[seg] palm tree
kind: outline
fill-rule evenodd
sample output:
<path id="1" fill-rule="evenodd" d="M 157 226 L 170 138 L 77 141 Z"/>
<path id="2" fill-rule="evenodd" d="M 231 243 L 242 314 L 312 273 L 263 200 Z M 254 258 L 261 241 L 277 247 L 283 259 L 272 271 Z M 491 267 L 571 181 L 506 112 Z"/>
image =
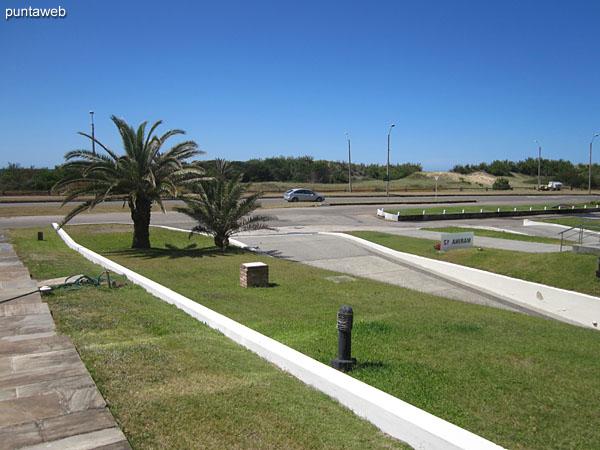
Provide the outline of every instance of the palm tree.
<path id="1" fill-rule="evenodd" d="M 270 229 L 266 222 L 275 218 L 267 215 L 248 215 L 260 206 L 258 200 L 263 193 L 259 192 L 243 197 L 248 188 L 241 183 L 242 175 L 237 178 L 227 181 L 223 176 L 212 180 L 202 180 L 197 183 L 199 193 L 194 197 L 190 195 L 182 198 L 188 207 L 174 209 L 185 214 L 197 222 L 190 235 L 195 232 L 208 234 L 214 238 L 214 243 L 221 251 L 225 251 L 229 244 L 229 237 L 238 232 L 263 229 Z"/>
<path id="2" fill-rule="evenodd" d="M 121 200 L 127 203 L 131 211 L 134 229 L 132 248 L 150 248 L 149 229 L 152 207 L 155 202 L 165 213 L 162 198 L 166 196 L 176 197 L 178 193 L 178 187 L 199 180 L 203 172 L 199 167 L 186 163 L 188 159 L 203 153 L 194 141 L 185 141 L 175 145 L 168 151 L 161 153 L 161 148 L 168 138 L 185 132 L 178 129 L 170 130 L 159 136 L 153 134 L 162 121 L 157 121 L 146 134 L 146 122 L 141 123 L 136 131 L 123 120 L 112 115 L 111 119 L 115 124 L 122 138 L 125 154 L 120 156 L 86 133 L 78 133 L 92 140 L 104 150 L 106 154 L 95 154 L 87 150 L 76 150 L 68 152 L 65 156 L 67 162 L 63 167 L 67 169 L 73 169 L 72 174 L 56 184 L 53 189 L 66 188 L 66 197 L 62 205 L 79 198 L 92 196 L 67 214 L 60 224 L 61 227 L 78 214 L 92 208 L 102 202 L 112 200 Z"/>

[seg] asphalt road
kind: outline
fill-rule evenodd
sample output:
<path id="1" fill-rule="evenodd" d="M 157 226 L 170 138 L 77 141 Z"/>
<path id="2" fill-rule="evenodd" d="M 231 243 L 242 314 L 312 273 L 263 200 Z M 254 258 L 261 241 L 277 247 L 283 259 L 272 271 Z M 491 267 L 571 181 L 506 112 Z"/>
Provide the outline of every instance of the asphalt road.
<path id="1" fill-rule="evenodd" d="M 425 226 L 448 226 L 448 221 L 431 221 L 426 224 L 419 222 L 387 222 L 376 217 L 376 209 L 382 207 L 394 207 L 380 203 L 370 205 L 355 205 L 329 206 L 327 202 L 320 204 L 301 204 L 297 207 L 288 207 L 267 209 L 261 212 L 274 216 L 275 220 L 271 221 L 269 225 L 288 231 L 343 231 L 365 229 L 392 231 L 401 228 L 415 228 Z M 598 196 L 576 195 L 513 196 L 504 194 L 503 196 L 469 196 L 465 200 L 476 200 L 478 204 L 497 205 L 512 205 L 550 203 L 570 203 L 597 199 Z M 28 216 L 0 218 L 0 228 L 23 227 L 40 227 L 49 226 L 53 222 L 60 222 L 62 215 L 54 216 Z M 70 222 L 74 224 L 91 223 L 131 223 L 129 211 L 121 213 L 81 213 Z M 453 225 L 459 224 L 499 227 L 529 233 L 530 229 L 523 231 L 523 218 L 499 218 L 495 219 L 477 219 L 453 221 Z M 152 224 L 188 228 L 193 226 L 193 221 L 183 214 L 172 212 L 164 214 L 158 210 L 152 213 Z M 427 203 L 408 205 L 397 204 L 399 208 L 427 207 Z M 430 201 L 434 197 L 411 197 L 411 202 L 420 199 L 425 202 Z M 32 206 L 31 203 L 12 204 L 12 206 Z M 466 196 L 451 197 L 458 201 L 464 201 Z M 266 199 L 265 202 L 278 202 L 278 199 Z M 353 197 L 359 201 L 366 201 L 362 198 Z"/>

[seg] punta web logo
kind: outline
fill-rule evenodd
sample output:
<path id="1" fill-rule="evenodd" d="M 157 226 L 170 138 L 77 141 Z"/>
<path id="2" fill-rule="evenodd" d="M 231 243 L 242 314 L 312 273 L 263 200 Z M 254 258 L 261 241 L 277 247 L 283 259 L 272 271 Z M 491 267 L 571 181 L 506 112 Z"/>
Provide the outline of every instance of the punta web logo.
<path id="1" fill-rule="evenodd" d="M 31 6 L 25 8 L 5 8 L 5 20 L 23 18 L 64 18 L 68 15 L 66 9 L 61 6 L 54 8 L 35 8 Z"/>

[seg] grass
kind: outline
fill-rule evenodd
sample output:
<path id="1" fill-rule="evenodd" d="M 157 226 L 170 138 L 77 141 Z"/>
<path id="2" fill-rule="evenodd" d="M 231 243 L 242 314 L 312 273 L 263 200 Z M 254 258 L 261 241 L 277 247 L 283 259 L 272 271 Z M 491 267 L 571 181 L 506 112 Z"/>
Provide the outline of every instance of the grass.
<path id="1" fill-rule="evenodd" d="M 336 354 L 335 318 L 338 307 L 348 303 L 354 308 L 353 355 L 360 362 L 351 375 L 430 412 L 508 448 L 593 448 L 600 438 L 600 418 L 594 393 L 600 391 L 597 331 L 481 306 L 452 301 L 398 287 L 366 280 L 335 284 L 325 278 L 335 274 L 308 266 L 233 249 L 223 254 L 216 252 L 209 239 L 197 237 L 188 240 L 186 234 L 152 229 L 153 250 L 128 250 L 132 231 L 119 227 L 68 227 L 75 240 L 155 280 L 200 303 L 325 363 Z M 172 336 L 174 324 L 161 325 L 161 317 L 140 307 L 129 320 L 158 331 L 149 333 L 148 342 L 165 339 L 174 347 L 184 344 L 185 336 Z M 238 283 L 240 262 L 261 261 L 268 263 L 272 288 L 242 289 Z M 142 345 L 128 335 L 137 333 L 136 326 L 129 332 L 124 328 L 116 344 L 105 345 L 105 350 Z M 137 408 L 136 388 L 127 387 L 123 396 L 128 398 L 119 409 Z M 89 321 L 89 327 L 110 327 L 116 316 L 109 314 Z M 186 366 L 187 352 L 170 355 L 163 365 Z M 91 334 L 84 349 L 95 348 L 98 340 L 111 333 L 99 331 Z M 156 384 L 167 390 L 172 383 L 187 385 L 186 378 L 170 377 Z M 123 380 L 111 380 L 111 374 L 130 367 L 126 363 L 121 370 L 118 365 L 103 375 L 111 383 L 121 384 Z M 413 245 L 423 250 L 432 243 L 425 241 Z M 208 369 L 217 355 L 206 355 Z M 78 305 L 70 310 L 69 316 L 79 316 Z M 166 350 L 147 358 L 165 358 Z M 38 251 L 40 258 L 48 258 L 49 251 Z M 153 372 L 145 373 L 142 365 L 143 378 L 151 378 Z M 126 352 L 126 358 L 136 357 L 136 352 Z M 31 246 L 45 246 L 32 240 Z M 136 378 L 128 374 L 129 383 Z M 153 391 L 146 386 L 147 396 Z M 381 445 L 366 443 L 365 447 Z M 85 326 L 79 333 L 87 333 Z M 221 373 L 213 368 L 210 373 Z"/>
<path id="2" fill-rule="evenodd" d="M 404 252 L 484 270 L 512 277 L 600 297 L 600 281 L 595 274 L 598 267 L 598 260 L 597 255 L 589 254 L 575 254 L 571 252 L 549 253 L 529 253 L 487 248 L 480 252 L 475 248 L 454 250 L 441 253 L 432 247 L 440 241 L 412 238 L 375 232 L 362 231 L 350 233 L 356 236 L 396 250 Z"/>
<path id="3" fill-rule="evenodd" d="M 436 228 L 420 228 L 423 230 L 445 233 L 474 232 L 475 236 L 497 238 L 530 242 L 554 244 L 560 244 L 560 239 L 540 237 L 514 233 L 503 231 L 489 230 L 476 228 L 462 227 L 438 227 Z"/>
<path id="4" fill-rule="evenodd" d="M 590 218 L 578 217 L 562 217 L 564 218 L 548 219 L 536 219 L 536 221 L 543 222 L 558 224 L 563 225 L 569 227 L 580 227 L 583 222 L 583 228 L 594 231 L 600 231 L 600 223 L 599 221 L 600 217 L 595 219 Z"/>
<path id="5" fill-rule="evenodd" d="M 403 444 L 385 435 L 328 397 L 312 389 L 177 309 L 153 297 L 138 287 L 130 285 L 119 289 L 89 288 L 73 291 L 57 291 L 47 299 L 60 332 L 70 335 L 111 410 L 134 448 L 292 448 L 404 448 Z M 100 269 L 63 245 L 57 235 L 49 233 L 44 241 L 33 240 L 34 231 L 19 229 L 9 233 L 18 253 L 36 279 L 45 279 L 73 273 L 99 274 Z M 228 297 L 218 296 L 216 288 L 192 282 L 204 295 L 228 302 Z M 183 251 L 176 264 L 195 262 L 194 251 Z M 114 227 L 103 227 L 101 239 L 112 239 Z M 209 251 L 204 262 L 215 262 L 218 257 Z"/>
<path id="6" fill-rule="evenodd" d="M 529 211 L 531 207 L 534 210 L 542 210 L 546 207 L 550 214 L 557 205 L 555 204 L 537 204 L 535 205 L 513 205 L 491 206 L 482 205 L 470 206 L 426 207 L 428 208 L 417 208 L 386 210 L 386 212 L 393 214 L 410 215 L 423 215 L 423 211 L 425 210 L 427 214 L 442 214 L 446 211 L 446 214 L 459 213 L 477 213 L 481 212 L 514 211 Z M 575 204 L 561 204 L 562 208 L 571 208 L 573 205 L 576 208 L 583 208 L 586 203 L 579 203 Z M 595 208 L 589 212 L 600 211 L 600 209 L 596 210 L 596 204 L 588 203 L 587 208 Z"/>

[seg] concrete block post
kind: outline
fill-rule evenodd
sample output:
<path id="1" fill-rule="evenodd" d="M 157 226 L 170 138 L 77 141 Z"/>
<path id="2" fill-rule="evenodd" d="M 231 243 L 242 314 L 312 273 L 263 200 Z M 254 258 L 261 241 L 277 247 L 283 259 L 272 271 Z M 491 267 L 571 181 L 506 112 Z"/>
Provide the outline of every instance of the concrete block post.
<path id="1" fill-rule="evenodd" d="M 250 287 L 265 287 L 269 286 L 268 265 L 261 262 L 255 262 L 251 263 L 244 263 L 240 265 L 240 285 L 245 288 Z"/>

